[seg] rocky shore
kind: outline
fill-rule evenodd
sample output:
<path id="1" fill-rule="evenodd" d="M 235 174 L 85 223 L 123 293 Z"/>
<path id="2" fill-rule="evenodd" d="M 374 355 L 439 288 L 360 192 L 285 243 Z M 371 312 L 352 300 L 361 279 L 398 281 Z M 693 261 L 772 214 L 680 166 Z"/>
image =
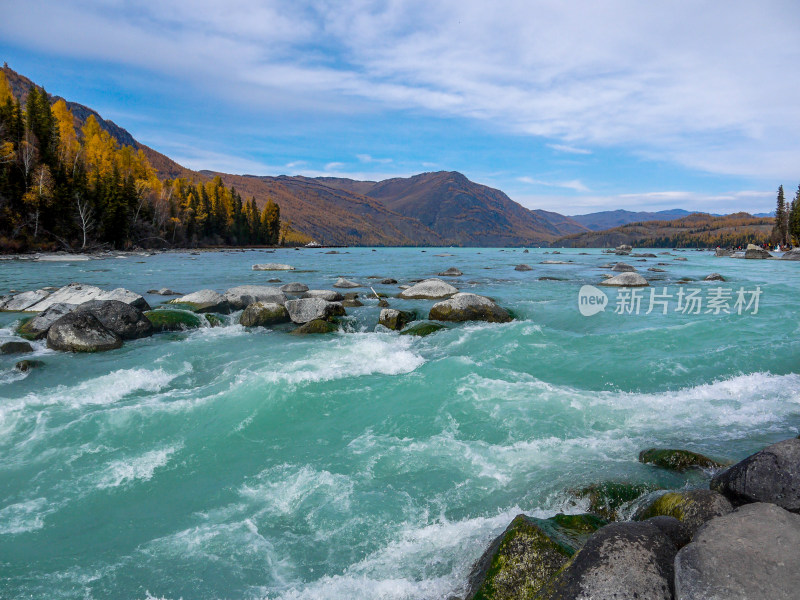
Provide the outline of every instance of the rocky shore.
<path id="1" fill-rule="evenodd" d="M 665 600 L 791 600 L 800 595 L 800 438 L 791 438 L 770 446 L 726 469 L 721 462 L 690 451 L 667 449 L 651 449 L 641 452 L 639 460 L 656 468 L 676 470 L 704 469 L 714 473 L 707 489 L 652 490 L 645 486 L 622 482 L 605 482 L 572 493 L 589 499 L 590 514 L 558 515 L 545 520 L 519 514 L 502 534 L 491 543 L 471 571 L 464 600 L 609 600 L 614 599 Z"/>

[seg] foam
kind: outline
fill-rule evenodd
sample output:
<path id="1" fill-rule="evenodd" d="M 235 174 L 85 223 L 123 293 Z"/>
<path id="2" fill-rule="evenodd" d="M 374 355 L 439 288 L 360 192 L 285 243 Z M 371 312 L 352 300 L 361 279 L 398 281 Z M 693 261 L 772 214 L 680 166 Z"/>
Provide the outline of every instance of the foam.
<path id="1" fill-rule="evenodd" d="M 112 461 L 108 464 L 96 486 L 100 489 L 113 488 L 127 485 L 137 481 L 146 481 L 152 478 L 156 470 L 167 465 L 172 455 L 183 447 L 179 444 L 150 451 L 132 458 Z"/>
<path id="2" fill-rule="evenodd" d="M 0 535 L 13 535 L 28 532 L 35 531 L 44 527 L 44 518 L 54 510 L 49 508 L 46 498 L 38 498 L 10 505 L 0 510 Z"/>

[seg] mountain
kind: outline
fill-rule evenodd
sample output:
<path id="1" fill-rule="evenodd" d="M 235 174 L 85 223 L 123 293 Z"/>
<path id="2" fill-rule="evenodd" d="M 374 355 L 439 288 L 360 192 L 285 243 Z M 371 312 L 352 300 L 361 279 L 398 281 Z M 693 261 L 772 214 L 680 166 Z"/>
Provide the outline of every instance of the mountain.
<path id="1" fill-rule="evenodd" d="M 742 246 L 748 243 L 760 243 L 768 240 L 774 224 L 774 219 L 755 217 L 747 213 L 737 213 L 723 216 L 700 213 L 692 213 L 681 218 L 669 221 L 656 220 L 633 223 L 602 231 L 595 231 L 567 236 L 554 242 L 553 246 L 576 247 L 614 247 L 624 244 L 642 247 L 731 247 Z"/>
<path id="2" fill-rule="evenodd" d="M 578 223 L 593 231 L 600 231 L 632 223 L 650 221 L 667 221 L 681 218 L 689 215 L 691 212 L 681 209 L 672 209 L 656 212 L 637 212 L 625 210 L 602 211 L 598 212 L 579 215 L 574 215 L 569 218 Z"/>

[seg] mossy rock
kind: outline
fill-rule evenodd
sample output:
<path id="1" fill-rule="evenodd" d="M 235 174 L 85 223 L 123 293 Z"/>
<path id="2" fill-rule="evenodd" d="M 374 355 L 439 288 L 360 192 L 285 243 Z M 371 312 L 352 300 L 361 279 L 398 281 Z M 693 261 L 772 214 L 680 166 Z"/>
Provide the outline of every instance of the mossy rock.
<path id="1" fill-rule="evenodd" d="M 722 468 L 724 464 L 707 457 L 701 454 L 690 451 L 679 449 L 660 449 L 652 448 L 642 451 L 639 455 L 639 462 L 646 464 L 652 464 L 662 468 L 681 472 L 693 468 Z"/>
<path id="2" fill-rule="evenodd" d="M 424 322 L 413 325 L 400 333 L 400 335 L 410 335 L 423 337 L 431 334 L 443 329 L 448 329 L 445 326 L 437 323 Z"/>
<path id="3" fill-rule="evenodd" d="M 144 314 L 152 324 L 155 332 L 180 331 L 190 329 L 200 328 L 202 324 L 200 317 L 193 313 L 183 310 L 173 310 L 159 309 L 145 312 Z"/>
<path id="4" fill-rule="evenodd" d="M 633 517 L 635 521 L 643 521 L 652 517 L 663 516 L 673 517 L 686 524 L 693 534 L 700 526 L 712 518 L 730 513 L 734 508 L 724 496 L 714 491 L 705 489 L 677 491 L 665 493 L 640 509 Z"/>
<path id="5" fill-rule="evenodd" d="M 581 489 L 573 490 L 572 493 L 579 498 L 588 498 L 590 512 L 598 515 L 609 521 L 616 521 L 619 517 L 618 510 L 647 493 L 658 490 L 657 486 L 649 484 L 636 484 L 625 482 L 614 482 L 608 481 L 589 485 Z"/>
<path id="6" fill-rule="evenodd" d="M 318 334 L 332 333 L 339 329 L 338 323 L 333 322 L 321 319 L 316 319 L 304 324 L 290 332 L 293 335 Z"/>
<path id="7" fill-rule="evenodd" d="M 566 515 L 560 514 L 548 519 L 538 519 L 519 514 L 504 532 L 494 541 L 475 565 L 470 576 L 467 600 L 519 600 L 531 598 L 569 559 L 586 541 L 593 532 L 607 523 L 594 515 Z"/>
<path id="8" fill-rule="evenodd" d="M 16 331 L 17 335 L 27 340 L 32 341 L 46 337 L 46 332 L 38 332 L 30 329 L 30 323 L 34 317 L 30 316 L 21 319 L 21 322 Z"/>
<path id="9" fill-rule="evenodd" d="M 222 318 L 218 315 L 212 313 L 208 313 L 203 315 L 204 316 L 210 327 L 219 327 L 224 325 Z"/>

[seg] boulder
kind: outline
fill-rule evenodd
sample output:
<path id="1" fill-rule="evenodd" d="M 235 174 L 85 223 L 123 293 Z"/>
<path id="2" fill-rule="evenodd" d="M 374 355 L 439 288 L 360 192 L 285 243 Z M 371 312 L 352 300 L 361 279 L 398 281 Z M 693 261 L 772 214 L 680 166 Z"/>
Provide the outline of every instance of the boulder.
<path id="1" fill-rule="evenodd" d="M 288 283 L 280 287 L 280 290 L 285 293 L 296 294 L 303 293 L 309 291 L 308 286 L 302 283 L 292 282 L 293 283 Z"/>
<path id="2" fill-rule="evenodd" d="M 280 288 L 271 286 L 244 285 L 228 289 L 223 296 L 233 310 L 240 310 L 245 308 L 249 305 L 258 302 L 275 303 L 283 305 L 287 300 L 286 296 Z"/>
<path id="3" fill-rule="evenodd" d="M 339 277 L 332 287 L 341 288 L 355 288 L 362 287 L 361 284 L 355 282 L 342 277 Z"/>
<path id="4" fill-rule="evenodd" d="M 242 313 L 240 319 L 240 324 L 247 327 L 266 326 L 290 321 L 289 313 L 283 304 L 271 302 L 254 302 L 246 307 Z"/>
<path id="5" fill-rule="evenodd" d="M 184 294 L 182 294 L 174 291 L 168 288 L 162 288 L 158 289 L 152 289 L 147 291 L 148 294 L 166 296 L 179 296 Z"/>
<path id="6" fill-rule="evenodd" d="M 292 322 L 299 324 L 307 323 L 311 321 L 320 319 L 325 320 L 337 316 L 344 316 L 345 312 L 341 303 L 337 302 L 330 302 L 320 298 L 303 298 L 294 300 L 288 300 L 285 305 Z"/>
<path id="7" fill-rule="evenodd" d="M 592 535 L 585 544 L 540 592 L 537 598 L 549 600 L 609 600 L 613 599 L 672 600 L 673 578 L 673 561 L 677 550 L 671 540 L 657 527 L 650 523 L 621 522 L 608 524 Z"/>
<path id="8" fill-rule="evenodd" d="M 668 516 L 673 517 L 684 523 L 691 530 L 692 534 L 701 526 L 712 518 L 730 513 L 733 509 L 731 503 L 722 495 L 714 491 L 705 489 L 668 492 L 661 495 L 638 510 L 634 516 L 634 520 L 641 521 L 658 516 Z"/>
<path id="9" fill-rule="evenodd" d="M 446 328 L 445 326 L 437 323 L 423 322 L 422 323 L 418 323 L 401 332 L 401 335 L 409 335 L 421 337 L 427 336 L 438 331 Z"/>
<path id="10" fill-rule="evenodd" d="M 309 290 L 303 294 L 300 298 L 320 298 L 326 300 L 330 302 L 342 302 L 345 298 L 342 294 L 336 291 L 330 290 Z"/>
<path id="11" fill-rule="evenodd" d="M 17 330 L 17 334 L 29 340 L 42 339 L 46 337 L 48 329 L 56 320 L 75 309 L 76 305 L 62 303 L 58 303 L 51 306 L 34 317 L 24 322 Z"/>
<path id="12" fill-rule="evenodd" d="M 344 299 L 342 302 L 343 307 L 360 307 L 364 304 L 358 299 L 360 295 L 356 292 L 349 292 L 344 294 Z"/>
<path id="13" fill-rule="evenodd" d="M 529 265 L 525 264 L 524 264 L 519 264 L 515 266 L 515 270 L 518 271 L 530 271 L 534 269 Z"/>
<path id="14" fill-rule="evenodd" d="M 252 270 L 257 271 L 282 271 L 295 270 L 295 267 L 291 266 L 287 264 L 271 263 L 267 263 L 265 264 L 255 264 L 252 266 Z"/>
<path id="15" fill-rule="evenodd" d="M 462 276 L 463 274 L 460 270 L 454 267 L 451 267 L 446 270 L 442 272 L 438 273 L 438 276 Z"/>
<path id="16" fill-rule="evenodd" d="M 395 279 L 391 278 L 385 278 L 380 281 L 380 283 L 386 285 L 391 285 L 396 284 L 399 282 Z"/>
<path id="17" fill-rule="evenodd" d="M 800 512 L 800 439 L 792 438 L 772 445 L 752 455 L 715 476 L 710 483 L 711 488 L 723 494 L 735 504 L 741 504 L 755 502 L 769 502 L 795 513 Z"/>
<path id="18" fill-rule="evenodd" d="M 726 280 L 721 274 L 717 273 L 712 273 L 710 274 L 703 279 L 706 281 L 718 281 L 725 282 Z"/>
<path id="19" fill-rule="evenodd" d="M 599 283 L 599 285 L 621 287 L 643 287 L 650 286 L 646 279 L 637 273 L 625 272 Z"/>
<path id="20" fill-rule="evenodd" d="M 0 302 L 0 311 L 26 311 L 32 306 L 46 299 L 51 293 L 42 289 L 26 292 L 18 293 L 11 296 L 5 297 Z"/>
<path id="21" fill-rule="evenodd" d="M 620 255 L 627 255 L 631 253 L 632 249 L 632 247 L 628 245 L 624 244 L 618 246 L 615 251 L 615 254 Z"/>
<path id="22" fill-rule="evenodd" d="M 782 260 L 796 260 L 794 261 L 800 260 L 800 248 L 795 248 L 784 253 L 781 257 Z"/>
<path id="23" fill-rule="evenodd" d="M 729 514 L 713 519 L 696 534 L 692 542 L 680 550 L 675 558 L 675 600 L 793 600 L 797 598 L 800 585 L 800 517 L 772 504 L 756 503 L 744 506 Z"/>
<path id="24" fill-rule="evenodd" d="M 333 333 L 338 330 L 338 325 L 329 321 L 321 319 L 315 319 L 304 324 L 289 333 L 296 335 Z"/>
<path id="25" fill-rule="evenodd" d="M 124 288 L 119 288 L 109 291 L 103 290 L 97 287 L 76 283 L 72 283 L 57 290 L 41 301 L 28 308 L 30 312 L 41 312 L 53 305 L 59 303 L 79 305 L 92 300 L 117 300 L 133 306 L 141 310 L 150 310 L 149 306 L 142 296 Z"/>
<path id="26" fill-rule="evenodd" d="M 651 267 L 647 269 L 650 272 L 667 272 L 665 271 L 667 270 L 656 267 Z"/>
<path id="27" fill-rule="evenodd" d="M 688 259 L 684 257 L 673 258 L 674 261 L 688 261 Z"/>
<path id="28" fill-rule="evenodd" d="M 33 348 L 29 342 L 12 340 L 0 344 L 0 355 L 14 354 L 32 352 Z"/>
<path id="29" fill-rule="evenodd" d="M 414 319 L 414 314 L 406 311 L 403 311 L 387 308 L 381 310 L 378 323 L 391 330 L 400 330 L 411 321 Z"/>
<path id="30" fill-rule="evenodd" d="M 201 313 L 206 313 L 211 312 L 223 314 L 227 314 L 231 312 L 230 306 L 224 296 L 213 290 L 209 289 L 205 289 L 168 301 L 168 304 L 177 304 L 185 306 L 194 312 Z"/>
<path id="31" fill-rule="evenodd" d="M 716 248 L 715 252 L 715 256 L 718 257 L 730 257 L 734 254 L 733 250 L 726 249 L 720 248 Z"/>
<path id="32" fill-rule="evenodd" d="M 638 460 L 642 463 L 647 464 L 652 464 L 662 468 L 681 472 L 693 468 L 702 468 L 707 469 L 720 468 L 725 465 L 701 454 L 686 450 L 676 449 L 660 449 L 652 448 L 640 452 Z"/>
<path id="33" fill-rule="evenodd" d="M 520 514 L 515 518 L 504 532 L 494 540 L 474 566 L 470 574 L 466 600 L 490 599 L 497 600 L 509 600 L 532 596 L 553 576 L 586 541 L 592 533 L 604 525 L 604 521 L 592 515 L 566 515 L 560 514 L 548 519 L 539 519 Z"/>
<path id="34" fill-rule="evenodd" d="M 678 550 L 691 542 L 693 532 L 691 528 L 681 521 L 671 516 L 655 516 L 642 521 L 655 526 L 670 539 Z"/>
<path id="35" fill-rule="evenodd" d="M 79 312 L 73 311 L 61 317 L 52 324 L 48 331 L 47 338 L 47 346 L 55 350 L 77 352 L 93 352 L 104 351 L 119 348 L 122 344 L 122 338 L 109 330 L 93 315 L 87 311 Z"/>
<path id="36" fill-rule="evenodd" d="M 467 321 L 508 322 L 512 320 L 510 314 L 489 298 L 469 293 L 457 293 L 450 299 L 434 304 L 430 311 L 428 319 L 432 320 L 460 322 Z"/>
<path id="37" fill-rule="evenodd" d="M 441 299 L 448 298 L 457 293 L 458 289 L 451 285 L 439 279 L 426 279 L 400 292 L 399 297 L 405 299 Z"/>
<path id="38" fill-rule="evenodd" d="M 658 257 L 655 254 L 651 253 L 636 253 L 638 254 L 634 254 L 630 255 L 633 257 L 642 258 L 654 258 Z"/>
<path id="39" fill-rule="evenodd" d="M 114 300 L 94 300 L 79 305 L 73 312 L 84 312 L 89 313 L 99 320 L 104 327 L 125 340 L 138 339 L 152 335 L 154 331 L 152 324 L 139 309 L 120 301 Z"/>
<path id="40" fill-rule="evenodd" d="M 589 511 L 609 521 L 618 520 L 620 515 L 618 511 L 627 506 L 645 494 L 655 491 L 657 487 L 650 484 L 638 484 L 623 482 L 607 481 L 590 485 L 570 492 L 578 498 L 589 499 Z"/>
<path id="41" fill-rule="evenodd" d="M 27 372 L 34 368 L 44 366 L 44 363 L 42 361 L 34 360 L 23 360 L 15 363 L 15 369 L 20 372 Z"/>
<path id="42" fill-rule="evenodd" d="M 636 271 L 635 267 L 623 262 L 617 262 L 611 269 L 612 271 L 621 272 L 634 272 Z"/>
<path id="43" fill-rule="evenodd" d="M 748 244 L 745 252 L 744 259 L 763 259 L 772 258 L 772 255 L 766 250 L 758 246 L 752 244 Z"/>
<path id="44" fill-rule="evenodd" d="M 145 312 L 144 315 L 153 325 L 154 332 L 159 332 L 180 331 L 199 328 L 202 324 L 200 318 L 195 314 L 189 311 L 183 310 L 179 310 L 159 309 Z"/>

